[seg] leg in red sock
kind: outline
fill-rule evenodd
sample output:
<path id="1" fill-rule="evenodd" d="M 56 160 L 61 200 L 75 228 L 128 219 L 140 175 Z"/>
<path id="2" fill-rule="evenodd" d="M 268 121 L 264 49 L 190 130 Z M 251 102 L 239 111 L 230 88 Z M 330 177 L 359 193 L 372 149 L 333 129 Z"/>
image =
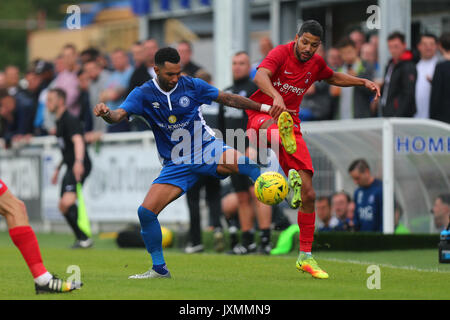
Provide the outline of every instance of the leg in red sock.
<path id="1" fill-rule="evenodd" d="M 29 268 L 34 278 L 36 278 L 47 272 L 47 271 L 43 263 L 37 239 L 34 232 L 30 226 L 19 226 L 9 230 L 9 233 L 12 240 L 21 253 Z"/>
<path id="2" fill-rule="evenodd" d="M 297 219 L 300 231 L 300 237 L 299 235 L 300 245 L 300 252 L 311 253 L 313 240 L 314 240 L 315 220 L 315 213 L 304 213 L 300 211 L 298 213 L 298 219 Z"/>

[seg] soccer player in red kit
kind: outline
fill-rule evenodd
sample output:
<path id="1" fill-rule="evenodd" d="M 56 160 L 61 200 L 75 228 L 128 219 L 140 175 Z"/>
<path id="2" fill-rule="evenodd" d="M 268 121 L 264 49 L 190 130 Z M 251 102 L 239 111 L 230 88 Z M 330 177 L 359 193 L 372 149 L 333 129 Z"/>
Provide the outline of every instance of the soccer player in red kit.
<path id="1" fill-rule="evenodd" d="M 0 179 L 0 215 L 5 217 L 9 231 L 10 236 L 13 242 L 22 254 L 34 279 L 36 293 L 62 293 L 81 288 L 82 283 L 69 282 L 61 280 L 48 272 L 43 263 L 37 239 L 33 230 L 28 223 L 28 215 L 24 203 L 15 197 L 8 189 L 4 182 Z"/>
<path id="2" fill-rule="evenodd" d="M 298 223 L 300 230 L 300 251 L 296 265 L 297 269 L 310 273 L 314 278 L 328 279 L 328 274 L 319 267 L 311 254 L 315 224 L 315 192 L 312 185 L 312 179 L 314 171 L 310 155 L 300 130 L 299 108 L 304 94 L 315 81 L 325 80 L 332 85 L 345 87 L 350 86 L 364 86 L 375 93 L 375 100 L 380 96 L 379 88 L 376 84 L 368 80 L 333 71 L 326 64 L 323 58 L 315 54 L 320 45 L 323 34 L 323 28 L 317 21 L 309 20 L 302 24 L 293 42 L 275 47 L 260 64 L 254 80 L 260 89 L 249 98 L 255 101 L 270 106 L 269 113 L 247 110 L 249 132 L 255 131 L 266 130 L 267 141 L 274 149 L 280 142 L 282 146 L 276 151 L 280 164 L 288 178 L 289 190 L 287 200 L 292 208 L 299 209 L 298 216 Z M 250 140 L 258 145 L 259 134 L 253 136 L 250 132 Z M 280 108 L 288 110 L 280 114 L 277 112 Z"/>

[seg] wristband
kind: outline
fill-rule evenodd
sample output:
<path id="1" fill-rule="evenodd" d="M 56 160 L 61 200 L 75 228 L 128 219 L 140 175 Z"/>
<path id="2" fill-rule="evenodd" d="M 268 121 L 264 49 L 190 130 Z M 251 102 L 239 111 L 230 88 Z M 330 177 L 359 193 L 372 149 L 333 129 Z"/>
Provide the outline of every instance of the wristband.
<path id="1" fill-rule="evenodd" d="M 272 106 L 271 105 L 263 104 L 262 103 L 260 110 L 260 111 L 268 113 Z"/>

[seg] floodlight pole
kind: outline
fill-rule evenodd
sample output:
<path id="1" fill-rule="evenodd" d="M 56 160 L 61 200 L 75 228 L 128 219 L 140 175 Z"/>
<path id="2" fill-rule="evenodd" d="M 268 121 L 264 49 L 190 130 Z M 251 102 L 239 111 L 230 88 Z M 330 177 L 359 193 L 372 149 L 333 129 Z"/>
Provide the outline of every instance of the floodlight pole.
<path id="1" fill-rule="evenodd" d="M 394 186 L 395 182 L 394 175 L 394 135 L 393 124 L 387 119 L 383 120 L 382 143 L 382 154 L 383 176 L 383 234 L 394 234 Z"/>
<path id="2" fill-rule="evenodd" d="M 214 1 L 213 9 L 214 17 L 214 37 L 215 59 L 215 84 L 218 88 L 223 89 L 231 85 L 232 81 L 231 61 L 233 54 L 239 51 L 249 51 L 249 34 L 250 12 L 249 1 L 245 0 L 228 0 L 226 1 Z"/>

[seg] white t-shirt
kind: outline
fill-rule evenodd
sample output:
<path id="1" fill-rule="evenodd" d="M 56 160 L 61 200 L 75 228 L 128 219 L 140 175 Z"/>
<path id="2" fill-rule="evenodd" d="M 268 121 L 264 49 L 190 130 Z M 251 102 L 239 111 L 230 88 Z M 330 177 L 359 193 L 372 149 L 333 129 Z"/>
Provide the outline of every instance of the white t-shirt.
<path id="1" fill-rule="evenodd" d="M 432 78 L 434 74 L 435 67 L 438 61 L 437 54 L 432 59 L 426 60 L 421 59 L 418 63 L 416 67 L 417 71 L 417 79 L 416 83 L 415 92 L 416 105 L 417 111 L 414 117 L 428 119 L 429 117 L 429 109 L 431 89 L 431 83 L 427 78 L 433 79 Z"/>

